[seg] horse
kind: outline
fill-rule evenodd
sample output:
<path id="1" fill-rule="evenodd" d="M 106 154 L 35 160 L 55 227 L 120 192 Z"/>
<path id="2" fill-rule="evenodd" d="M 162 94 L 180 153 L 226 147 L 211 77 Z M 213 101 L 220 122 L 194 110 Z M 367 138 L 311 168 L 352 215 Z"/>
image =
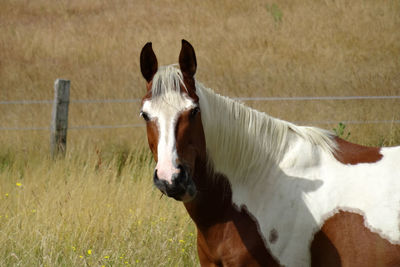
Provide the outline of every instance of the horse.
<path id="1" fill-rule="evenodd" d="M 350 267 L 400 266 L 400 147 L 382 148 L 357 145 L 339 138 L 329 131 L 313 127 L 300 126 L 273 117 L 246 106 L 242 103 L 216 93 L 195 79 L 197 64 L 194 47 L 183 39 L 178 63 L 160 67 L 150 42 L 143 47 L 140 56 L 141 72 L 146 81 L 146 93 L 142 99 L 140 115 L 145 121 L 149 147 L 156 162 L 153 178 L 155 186 L 164 194 L 182 202 L 197 228 L 197 249 L 201 266 L 283 266 L 292 267 L 315 266 Z"/>

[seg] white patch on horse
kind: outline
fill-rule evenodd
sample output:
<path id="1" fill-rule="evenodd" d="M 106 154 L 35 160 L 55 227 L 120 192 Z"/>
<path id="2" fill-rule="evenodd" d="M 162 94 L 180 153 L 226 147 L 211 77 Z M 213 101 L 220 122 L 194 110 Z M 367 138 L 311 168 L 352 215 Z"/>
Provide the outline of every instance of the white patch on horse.
<path id="1" fill-rule="evenodd" d="M 321 227 L 329 215 L 333 215 L 342 207 L 363 214 L 366 227 L 395 244 L 400 244 L 399 214 L 400 208 L 400 147 L 381 149 L 382 159 L 375 163 L 362 163 L 355 165 L 345 165 L 337 161 L 332 152 L 337 147 L 331 134 L 323 130 L 311 127 L 301 127 L 276 119 L 247 107 L 228 98 L 220 96 L 196 82 L 196 92 L 199 97 L 208 155 L 214 170 L 227 176 L 231 184 L 233 203 L 239 207 L 244 205 L 257 220 L 264 240 L 274 239 L 270 233 L 275 232 L 279 233 L 279 238 L 270 243 L 264 243 L 279 262 L 286 267 L 310 266 L 310 245 L 315 234 Z"/>
<path id="2" fill-rule="evenodd" d="M 152 98 L 145 100 L 142 107 L 142 111 L 147 113 L 151 119 L 157 122 L 159 137 L 157 151 L 158 158 L 156 168 L 159 179 L 164 180 L 171 184 L 172 182 L 172 176 L 176 173 L 180 173 L 176 162 L 178 158 L 176 147 L 176 140 L 175 133 L 176 123 L 180 114 L 184 111 L 194 107 L 195 103 L 185 94 L 181 94 L 180 90 L 180 86 L 183 86 L 182 75 L 179 70 L 172 66 L 168 66 L 166 67 L 161 67 L 153 77 Z"/>

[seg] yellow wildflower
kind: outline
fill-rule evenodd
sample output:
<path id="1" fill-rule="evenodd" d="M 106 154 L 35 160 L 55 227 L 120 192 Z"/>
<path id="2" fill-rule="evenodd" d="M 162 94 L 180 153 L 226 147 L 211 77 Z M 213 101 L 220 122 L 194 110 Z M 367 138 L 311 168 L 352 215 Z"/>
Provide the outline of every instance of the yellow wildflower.
<path id="1" fill-rule="evenodd" d="M 109 259 L 111 257 L 107 256 L 104 256 L 104 259 Z"/>
<path id="2" fill-rule="evenodd" d="M 73 251 L 76 251 L 76 247 L 73 246 L 71 247 Z"/>
<path id="3" fill-rule="evenodd" d="M 87 252 L 88 255 L 91 255 L 92 254 L 92 250 L 89 249 Z"/>
<path id="4" fill-rule="evenodd" d="M 179 243 L 185 243 L 185 241 L 181 239 L 180 241 L 179 239 Z"/>
<path id="5" fill-rule="evenodd" d="M 18 182 L 16 184 L 17 187 L 21 187 L 22 185 L 22 183 Z"/>

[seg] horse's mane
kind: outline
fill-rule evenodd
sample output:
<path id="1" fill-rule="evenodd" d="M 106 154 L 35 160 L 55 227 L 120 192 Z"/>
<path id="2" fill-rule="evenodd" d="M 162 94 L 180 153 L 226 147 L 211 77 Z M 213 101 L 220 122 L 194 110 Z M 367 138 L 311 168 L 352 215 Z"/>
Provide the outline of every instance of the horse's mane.
<path id="1" fill-rule="evenodd" d="M 248 173 L 255 169 L 265 169 L 269 163 L 275 164 L 279 164 L 289 145 L 289 134 L 293 133 L 314 146 L 330 153 L 335 150 L 335 143 L 330 132 L 319 128 L 298 126 L 289 122 L 277 119 L 246 106 L 241 103 L 227 97 L 221 96 L 197 82 L 196 85 L 196 91 L 202 101 L 200 103 L 202 110 L 203 125 L 206 137 L 207 147 L 215 168 L 223 170 L 231 170 L 232 173 L 241 174 L 246 177 Z M 305 155 L 299 155 L 300 158 Z"/>
<path id="2" fill-rule="evenodd" d="M 289 136 L 294 134 L 317 148 L 329 153 L 334 151 L 336 144 L 332 137 L 332 133 L 326 130 L 313 127 L 298 126 L 289 122 L 277 119 L 258 111 L 230 98 L 217 94 L 196 80 L 196 93 L 199 97 L 208 155 L 215 170 L 229 170 L 233 173 L 245 175 L 255 168 L 265 169 L 269 161 L 278 165 L 289 145 Z M 168 95 L 168 91 L 180 91 L 179 85 L 183 84 L 181 71 L 172 64 L 159 69 L 153 78 L 153 95 Z"/>
<path id="3" fill-rule="evenodd" d="M 171 64 L 173 65 L 161 66 L 157 71 L 152 80 L 152 88 L 151 88 L 153 96 L 162 96 L 167 94 L 172 91 L 180 92 L 180 85 L 185 86 L 183 82 L 183 76 L 181 71 L 177 68 L 178 64 Z"/>

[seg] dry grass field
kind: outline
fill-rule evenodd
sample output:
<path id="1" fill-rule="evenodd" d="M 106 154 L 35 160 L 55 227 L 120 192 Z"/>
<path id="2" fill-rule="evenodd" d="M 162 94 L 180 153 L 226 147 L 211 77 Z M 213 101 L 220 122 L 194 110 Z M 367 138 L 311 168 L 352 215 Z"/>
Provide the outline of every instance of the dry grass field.
<path id="1" fill-rule="evenodd" d="M 139 68 L 139 53 L 145 43 L 151 40 L 161 65 L 177 62 L 181 38 L 187 39 L 195 47 L 198 64 L 197 79 L 221 94 L 232 96 L 349 96 L 400 95 L 400 1 L 346 0 L 262 1 L 196 1 L 158 0 L 154 1 L 36 0 L 2 0 L 0 4 L 0 101 L 52 99 L 55 78 L 71 79 L 71 99 L 128 99 L 141 97 L 145 89 Z M 53 161 L 49 158 L 49 130 L 28 131 L 0 130 L 0 251 L 0 266 L 126 266 L 192 266 L 197 264 L 194 227 L 181 204 L 161 196 L 151 185 L 151 170 L 154 164 L 146 147 L 144 128 L 71 129 L 68 134 L 68 150 L 66 158 Z M 388 100 L 312 101 L 250 102 L 246 103 L 275 117 L 291 121 L 307 122 L 324 121 L 394 121 L 386 124 L 348 124 L 346 130 L 351 132 L 350 141 L 370 145 L 396 145 L 400 142 L 400 103 L 400 99 Z M 69 126 L 96 125 L 117 125 L 141 123 L 138 103 L 120 103 L 88 104 L 72 103 L 70 107 Z M 51 104 L 0 104 L 0 128 L 27 127 L 48 127 L 51 116 Z M 333 123 L 318 125 L 328 129 L 338 126 Z"/>
<path id="2" fill-rule="evenodd" d="M 150 155 L 142 149 L 111 149 L 105 153 L 82 153 L 82 151 L 71 151 L 65 159 L 54 161 L 38 156 L 26 158 L 14 154 L 0 155 L 0 244 L 0 266 L 192 266 L 197 260 L 195 249 L 195 230 L 182 205 L 172 201 L 160 200 L 160 193 L 151 187 L 151 166 Z"/>

